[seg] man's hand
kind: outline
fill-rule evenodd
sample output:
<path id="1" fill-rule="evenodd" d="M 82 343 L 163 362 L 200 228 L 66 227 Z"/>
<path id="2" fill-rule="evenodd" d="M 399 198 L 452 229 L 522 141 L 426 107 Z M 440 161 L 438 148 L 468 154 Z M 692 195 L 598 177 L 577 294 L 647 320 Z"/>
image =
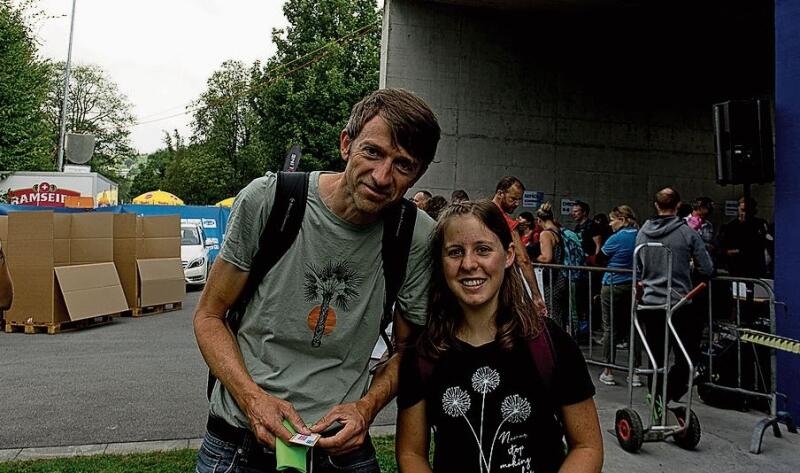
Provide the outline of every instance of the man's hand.
<path id="1" fill-rule="evenodd" d="M 311 433 L 291 403 L 262 392 L 253 396 L 244 407 L 244 411 L 250 421 L 251 429 L 258 441 L 274 450 L 277 436 L 287 442 L 292 434 L 283 424 L 284 419 L 288 420 L 298 433 L 307 434 Z"/>
<path id="2" fill-rule="evenodd" d="M 320 439 L 317 445 L 333 455 L 338 455 L 346 453 L 360 447 L 365 441 L 369 426 L 372 419 L 363 401 L 353 403 L 343 404 L 335 406 L 310 428 L 313 433 L 321 433 L 337 422 L 343 425 L 342 429 L 333 436 Z"/>

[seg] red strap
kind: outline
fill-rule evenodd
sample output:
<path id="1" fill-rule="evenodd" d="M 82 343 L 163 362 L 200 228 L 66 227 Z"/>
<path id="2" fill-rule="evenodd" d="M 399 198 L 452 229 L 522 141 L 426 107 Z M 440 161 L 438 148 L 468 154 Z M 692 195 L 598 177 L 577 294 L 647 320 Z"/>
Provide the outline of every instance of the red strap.
<path id="1" fill-rule="evenodd" d="M 535 365 L 538 370 L 544 386 L 547 392 L 552 392 L 552 385 L 553 373 L 555 366 L 555 362 L 553 353 L 552 342 L 549 332 L 544 324 L 542 331 L 536 338 L 529 340 L 529 349 Z"/>

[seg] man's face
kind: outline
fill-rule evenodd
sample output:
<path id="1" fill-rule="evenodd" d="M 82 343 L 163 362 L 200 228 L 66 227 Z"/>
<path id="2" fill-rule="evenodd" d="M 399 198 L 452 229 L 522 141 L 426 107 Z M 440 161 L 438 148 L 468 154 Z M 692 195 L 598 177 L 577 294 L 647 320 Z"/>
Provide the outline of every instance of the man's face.
<path id="1" fill-rule="evenodd" d="M 430 199 L 427 195 L 422 192 L 418 192 L 413 196 L 412 200 L 417 207 L 421 210 L 426 210 L 427 206 Z"/>
<path id="2" fill-rule="evenodd" d="M 572 207 L 571 212 L 571 217 L 572 217 L 574 221 L 579 222 L 579 223 L 586 219 L 586 214 L 580 206 L 576 205 Z"/>
<path id="3" fill-rule="evenodd" d="M 383 119 L 378 115 L 365 124 L 359 135 L 352 141 L 343 130 L 340 136 L 340 152 L 347 163 L 344 173 L 346 187 L 355 212 L 364 216 L 368 220 L 377 215 L 386 207 L 398 201 L 425 171 L 426 167 L 401 147 L 392 146 L 390 129 Z"/>
<path id="4" fill-rule="evenodd" d="M 505 191 L 500 191 L 500 200 L 499 204 L 503 211 L 510 214 L 520 205 L 523 195 L 523 191 L 519 184 L 515 184 Z"/>
<path id="5" fill-rule="evenodd" d="M 738 213 L 739 219 L 744 220 L 751 217 L 755 214 L 755 210 L 752 206 L 748 206 L 746 202 L 740 202 L 738 208 Z"/>

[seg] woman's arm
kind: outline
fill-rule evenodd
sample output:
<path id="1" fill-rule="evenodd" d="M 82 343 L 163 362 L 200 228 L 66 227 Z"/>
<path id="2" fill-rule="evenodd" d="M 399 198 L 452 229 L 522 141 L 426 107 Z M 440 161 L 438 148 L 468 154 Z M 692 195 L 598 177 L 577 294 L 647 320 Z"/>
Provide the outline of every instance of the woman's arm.
<path id="1" fill-rule="evenodd" d="M 540 244 L 541 254 L 537 257 L 537 261 L 541 263 L 552 263 L 553 257 L 553 251 L 555 243 L 555 238 L 550 231 L 545 231 L 540 234 Z"/>
<path id="2" fill-rule="evenodd" d="M 559 471 L 561 473 L 597 473 L 601 471 L 603 463 L 603 445 L 597 412 L 593 397 L 577 403 L 562 407 L 562 414 L 565 426 L 567 440 L 569 447 L 569 452 Z"/>
<path id="3" fill-rule="evenodd" d="M 426 404 L 424 399 L 410 407 L 399 411 L 396 432 L 396 459 L 400 473 L 431 473 L 432 469 L 428 461 L 430 440 L 425 408 Z"/>

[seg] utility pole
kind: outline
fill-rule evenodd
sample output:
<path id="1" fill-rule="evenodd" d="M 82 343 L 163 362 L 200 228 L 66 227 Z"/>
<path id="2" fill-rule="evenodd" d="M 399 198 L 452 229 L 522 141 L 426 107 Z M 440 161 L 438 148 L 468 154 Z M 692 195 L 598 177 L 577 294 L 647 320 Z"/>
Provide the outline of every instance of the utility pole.
<path id="1" fill-rule="evenodd" d="M 71 17 L 67 59 L 66 62 L 63 95 L 63 100 L 60 121 L 60 129 L 58 155 L 58 164 L 57 171 L 62 171 L 64 162 L 64 153 L 66 129 L 66 114 L 68 106 L 68 97 L 70 73 L 71 60 L 73 37 L 75 14 L 76 0 L 73 0 Z"/>

